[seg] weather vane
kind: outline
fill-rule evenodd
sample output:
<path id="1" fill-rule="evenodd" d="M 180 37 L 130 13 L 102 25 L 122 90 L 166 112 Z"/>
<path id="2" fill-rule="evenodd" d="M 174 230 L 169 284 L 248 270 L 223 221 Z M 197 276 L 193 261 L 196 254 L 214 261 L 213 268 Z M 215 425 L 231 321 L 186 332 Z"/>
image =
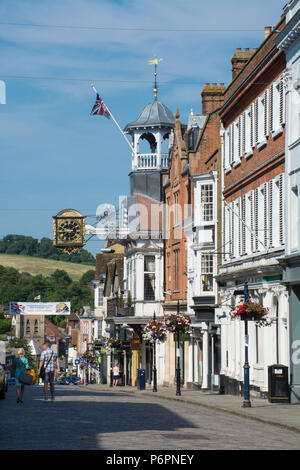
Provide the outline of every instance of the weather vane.
<path id="1" fill-rule="evenodd" d="M 155 68 L 154 73 L 155 80 L 154 84 L 154 88 L 153 93 L 154 91 L 155 101 L 157 98 L 158 91 L 157 84 L 157 67 L 158 63 L 162 61 L 164 59 L 160 58 L 159 60 L 157 56 L 155 56 L 155 58 L 148 61 L 149 66 L 150 65 L 154 65 Z"/>

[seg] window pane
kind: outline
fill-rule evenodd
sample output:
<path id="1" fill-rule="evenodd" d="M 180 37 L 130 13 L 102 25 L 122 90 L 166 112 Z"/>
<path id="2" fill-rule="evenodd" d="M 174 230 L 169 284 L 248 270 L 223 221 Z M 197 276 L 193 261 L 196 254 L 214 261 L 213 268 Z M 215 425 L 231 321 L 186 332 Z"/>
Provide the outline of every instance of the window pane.
<path id="1" fill-rule="evenodd" d="M 201 188 L 201 196 L 202 216 L 202 220 L 205 221 L 209 221 L 213 220 L 213 185 L 209 184 L 211 185 L 203 185 Z"/>
<path id="2" fill-rule="evenodd" d="M 145 256 L 144 259 L 144 271 L 146 272 L 150 272 L 155 273 L 155 256 Z"/>
<path id="3" fill-rule="evenodd" d="M 144 277 L 144 300 L 155 300 L 155 274 L 146 274 L 145 272 Z"/>

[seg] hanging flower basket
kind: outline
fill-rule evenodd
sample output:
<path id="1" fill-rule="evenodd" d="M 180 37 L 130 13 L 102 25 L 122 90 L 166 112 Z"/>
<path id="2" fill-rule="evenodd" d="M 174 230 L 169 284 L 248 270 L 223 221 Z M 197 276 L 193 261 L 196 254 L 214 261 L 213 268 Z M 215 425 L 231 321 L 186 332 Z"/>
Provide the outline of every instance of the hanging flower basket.
<path id="1" fill-rule="evenodd" d="M 179 331 L 183 333 L 186 333 L 189 329 L 191 323 L 191 319 L 190 318 L 187 314 L 183 313 L 180 313 L 176 314 L 171 314 L 165 317 L 165 323 L 166 329 L 170 332 L 174 332 Z"/>
<path id="2" fill-rule="evenodd" d="M 97 359 L 95 355 L 89 352 L 86 352 L 81 355 L 81 359 L 83 359 L 87 361 L 87 363 L 91 364 L 95 364 L 97 361 Z"/>
<path id="3" fill-rule="evenodd" d="M 121 347 L 121 343 L 120 340 L 112 337 L 107 339 L 106 339 L 104 343 L 103 342 L 103 346 L 106 351 L 107 352 L 111 352 L 113 348 L 114 349 L 118 349 Z"/>
<path id="4" fill-rule="evenodd" d="M 265 326 L 270 325 L 270 321 L 267 317 L 268 313 L 268 309 L 261 305 L 257 303 L 253 302 L 245 302 L 241 301 L 237 306 L 232 308 L 231 315 L 232 318 L 239 318 L 242 320 L 254 321 L 260 326 Z"/>
<path id="5" fill-rule="evenodd" d="M 142 336 L 144 341 L 152 343 L 156 341 L 163 342 L 166 340 L 167 334 L 166 328 L 164 324 L 160 321 L 149 321 L 142 329 Z"/>

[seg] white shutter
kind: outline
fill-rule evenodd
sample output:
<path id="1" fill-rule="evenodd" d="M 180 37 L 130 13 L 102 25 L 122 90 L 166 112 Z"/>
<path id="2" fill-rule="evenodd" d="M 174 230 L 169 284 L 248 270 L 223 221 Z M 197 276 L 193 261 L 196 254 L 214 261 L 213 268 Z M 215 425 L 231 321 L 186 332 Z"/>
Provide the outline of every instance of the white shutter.
<path id="1" fill-rule="evenodd" d="M 254 106 L 252 103 L 250 110 L 250 142 L 251 150 L 253 149 L 254 145 Z"/>
<path id="2" fill-rule="evenodd" d="M 251 252 L 253 252 L 255 251 L 254 246 L 254 229 L 255 231 L 254 222 L 254 195 L 252 190 L 249 195 L 249 203 L 250 221 L 251 234 L 250 237 L 250 248 Z"/>
<path id="3" fill-rule="evenodd" d="M 284 207 L 283 188 L 283 175 L 281 174 L 279 178 L 279 244 L 282 245 L 284 244 Z"/>
<path id="4" fill-rule="evenodd" d="M 232 202 L 231 205 L 231 257 L 234 258 L 235 256 L 235 216 L 234 211 L 235 207 L 234 206 L 234 202 Z"/>
<path id="5" fill-rule="evenodd" d="M 267 189 L 267 183 L 264 183 L 263 188 L 263 203 L 264 201 L 263 208 L 263 220 L 264 234 L 264 238 L 263 242 L 266 250 L 268 246 L 268 208 Z"/>
<path id="6" fill-rule="evenodd" d="M 255 117 L 254 118 L 254 143 L 257 144 L 259 143 L 259 101 L 260 100 L 256 99 L 254 105 L 254 113 Z"/>
<path id="7" fill-rule="evenodd" d="M 242 206 L 241 210 L 242 226 L 241 228 L 242 232 L 242 248 L 241 246 L 242 255 L 246 254 L 246 222 L 246 197 L 247 196 L 243 195 L 241 201 Z"/>
<path id="8" fill-rule="evenodd" d="M 264 95 L 264 136 L 267 137 L 269 133 L 268 130 L 268 90 L 265 90 Z"/>
<path id="9" fill-rule="evenodd" d="M 259 247 L 258 237 L 259 221 L 258 217 L 259 213 L 258 208 L 259 200 L 258 189 L 257 187 L 254 191 L 254 226 L 255 238 L 254 243 L 255 251 L 258 251 Z"/>
<path id="10" fill-rule="evenodd" d="M 228 145 L 229 149 L 228 147 L 229 153 L 228 151 L 229 157 L 229 165 L 231 165 L 232 161 L 232 131 L 231 133 L 232 128 L 231 126 L 229 127 L 228 136 L 229 140 Z"/>
<path id="11" fill-rule="evenodd" d="M 280 83 L 280 95 L 279 114 L 280 118 L 279 116 L 280 125 L 282 125 L 285 121 L 285 108 L 284 103 L 285 105 L 284 89 L 283 82 L 283 78 L 281 78 Z"/>
<path id="12" fill-rule="evenodd" d="M 270 98 L 269 103 L 270 111 L 269 109 L 270 126 L 270 130 L 271 132 L 274 131 L 274 85 L 272 82 L 270 89 Z"/>
<path id="13" fill-rule="evenodd" d="M 242 154 L 243 156 L 246 152 L 246 111 L 245 113 L 244 111 L 242 120 L 243 122 L 242 140 Z"/>
<path id="14" fill-rule="evenodd" d="M 226 208 L 223 204 L 223 222 L 222 233 L 222 237 L 223 243 L 222 241 L 223 246 L 222 251 L 223 255 L 223 259 L 225 262 L 227 258 L 226 253 L 228 250 L 226 243 L 226 232 L 227 228 L 226 213 Z"/>
<path id="15" fill-rule="evenodd" d="M 234 124 L 232 124 L 231 127 L 231 142 L 232 148 L 231 152 L 232 150 L 231 157 L 231 162 L 232 164 L 235 160 L 235 142 L 234 138 L 235 140 Z"/>
<path id="16" fill-rule="evenodd" d="M 243 154 L 242 149 L 242 117 L 239 117 L 238 122 L 238 156 L 240 159 Z"/>
<path id="17" fill-rule="evenodd" d="M 268 206 L 269 214 L 268 218 L 269 238 L 268 236 L 269 242 L 269 247 L 272 248 L 273 246 L 273 182 L 271 179 L 268 184 Z"/>
<path id="18" fill-rule="evenodd" d="M 242 233 L 241 212 L 241 198 L 239 198 L 236 204 L 236 212 L 238 216 L 237 221 L 237 250 L 238 256 L 241 256 L 242 254 Z"/>

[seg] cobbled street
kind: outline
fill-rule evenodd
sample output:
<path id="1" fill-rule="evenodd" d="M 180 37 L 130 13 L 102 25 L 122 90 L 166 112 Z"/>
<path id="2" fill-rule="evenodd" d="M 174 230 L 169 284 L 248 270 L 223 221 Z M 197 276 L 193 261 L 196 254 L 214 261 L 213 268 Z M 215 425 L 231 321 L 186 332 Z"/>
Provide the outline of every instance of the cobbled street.
<path id="1" fill-rule="evenodd" d="M 113 390 L 93 391 L 71 385 L 57 387 L 56 401 L 44 403 L 42 387 L 34 386 L 26 389 L 23 405 L 16 403 L 14 386 L 10 386 L 6 399 L 0 402 L 0 450 L 22 449 L 31 450 L 35 449 L 58 450 L 67 449 L 148 450 L 245 449 L 300 449 L 300 433 L 290 431 L 282 428 L 203 408 L 198 406 L 144 396 L 139 397 Z"/>

